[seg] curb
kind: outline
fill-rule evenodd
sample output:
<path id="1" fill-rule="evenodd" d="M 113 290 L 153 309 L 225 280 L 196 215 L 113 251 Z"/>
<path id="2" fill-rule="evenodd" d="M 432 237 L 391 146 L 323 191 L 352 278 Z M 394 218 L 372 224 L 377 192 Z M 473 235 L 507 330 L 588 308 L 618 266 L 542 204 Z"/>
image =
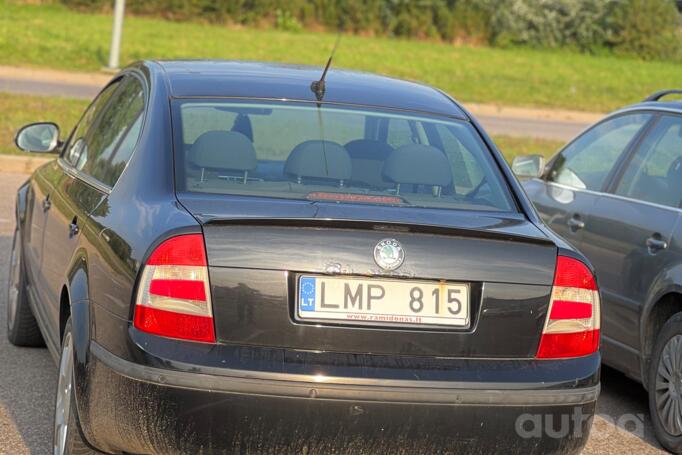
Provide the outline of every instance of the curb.
<path id="1" fill-rule="evenodd" d="M 19 67 L 0 65 L 0 77 L 6 78 L 57 83 L 62 83 L 74 85 L 87 85 L 99 88 L 103 87 L 115 75 L 110 73 L 108 74 L 93 72 L 75 72 L 42 68 L 34 67 Z"/>
<path id="2" fill-rule="evenodd" d="M 53 159 L 47 158 L 41 158 L 33 156 L 0 155 L 0 172 L 26 174 L 31 174 L 37 168 Z"/>
<path id="3" fill-rule="evenodd" d="M 594 123 L 603 118 L 607 114 L 603 113 L 577 111 L 571 110 L 543 108 L 532 108 L 508 106 L 503 106 L 491 104 L 468 103 L 464 102 L 462 104 L 476 116 L 486 115 L 507 118 L 533 120 L 542 120 L 570 122 L 576 122 L 590 124 Z"/>

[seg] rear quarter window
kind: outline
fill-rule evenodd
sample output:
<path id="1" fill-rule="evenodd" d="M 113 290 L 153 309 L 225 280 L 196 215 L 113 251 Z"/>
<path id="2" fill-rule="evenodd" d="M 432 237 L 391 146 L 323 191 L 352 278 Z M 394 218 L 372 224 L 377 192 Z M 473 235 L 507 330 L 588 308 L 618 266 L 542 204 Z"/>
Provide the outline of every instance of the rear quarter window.
<path id="1" fill-rule="evenodd" d="M 68 147 L 64 159 L 79 171 L 110 187 L 114 186 L 130 159 L 140 134 L 144 115 L 144 89 L 142 84 L 135 76 L 125 76 L 121 81 L 105 89 L 85 115 L 83 119 L 74 132 L 72 142 Z"/>

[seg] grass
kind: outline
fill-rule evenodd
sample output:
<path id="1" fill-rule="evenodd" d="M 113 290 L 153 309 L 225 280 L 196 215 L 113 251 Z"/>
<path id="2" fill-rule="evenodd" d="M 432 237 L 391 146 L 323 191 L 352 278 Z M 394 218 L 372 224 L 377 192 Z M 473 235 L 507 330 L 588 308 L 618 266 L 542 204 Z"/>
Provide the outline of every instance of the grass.
<path id="1" fill-rule="evenodd" d="M 344 36 L 336 56 L 335 66 L 383 73 L 402 78 L 421 80 L 443 89 L 462 101 L 533 107 L 564 108 L 591 111 L 607 111 L 640 100 L 656 90 L 682 85 L 682 64 L 671 62 L 646 62 L 606 55 L 594 56 L 567 51 L 545 51 L 521 48 L 505 49 L 457 46 L 431 42 L 352 36 Z M 174 22 L 127 16 L 124 28 L 122 63 L 149 58 L 225 58 L 324 64 L 335 38 L 332 34 L 303 32 L 299 33 Z M 97 71 L 107 62 L 112 20 L 111 16 L 78 13 L 59 5 L 20 5 L 0 0 L 0 64 Z"/>
<path id="2" fill-rule="evenodd" d="M 517 156 L 533 154 L 540 154 L 548 158 L 560 149 L 565 143 L 561 141 L 526 137 L 514 137 L 500 135 L 493 136 L 493 140 L 504 155 L 506 160 L 510 163 Z"/>
<path id="3" fill-rule="evenodd" d="M 87 101 L 55 97 L 42 97 L 0 93 L 0 154 L 26 154 L 17 149 L 14 143 L 14 137 L 18 129 L 25 124 L 38 121 L 54 121 L 61 126 L 62 137 L 66 136 L 75 125 L 88 103 Z"/>
<path id="4" fill-rule="evenodd" d="M 17 130 L 25 124 L 37 121 L 53 121 L 61 127 L 62 139 L 67 136 L 78 120 L 89 102 L 84 100 L 55 97 L 45 97 L 0 93 L 0 154 L 25 154 L 19 151 L 14 144 L 14 136 Z M 521 138 L 502 136 L 496 136 L 492 137 L 510 162 L 514 156 L 534 153 L 541 153 L 548 156 L 558 149 L 563 143 L 555 141 L 529 138 Z"/>

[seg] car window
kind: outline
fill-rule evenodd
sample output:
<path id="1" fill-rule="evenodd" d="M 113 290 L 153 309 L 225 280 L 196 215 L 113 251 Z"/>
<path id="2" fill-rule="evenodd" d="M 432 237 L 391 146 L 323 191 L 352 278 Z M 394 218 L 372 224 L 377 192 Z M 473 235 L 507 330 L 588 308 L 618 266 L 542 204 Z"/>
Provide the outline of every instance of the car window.
<path id="1" fill-rule="evenodd" d="M 423 137 L 424 137 L 422 128 L 413 121 L 409 121 L 406 119 L 390 119 L 388 122 L 387 137 L 387 143 L 393 147 L 397 147 L 413 143 L 424 143 Z"/>
<path id="2" fill-rule="evenodd" d="M 280 103 L 225 100 L 190 100 L 173 101 L 177 181 L 180 191 L 248 195 L 296 199 L 396 205 L 411 207 L 457 208 L 476 210 L 516 211 L 508 189 L 489 151 L 476 131 L 467 122 L 355 107 L 309 105 L 295 102 Z"/>
<path id="3" fill-rule="evenodd" d="M 199 136 L 207 131 L 222 130 L 230 130 L 234 124 L 237 117 L 238 113 L 226 110 L 215 109 L 209 106 L 203 107 L 197 105 L 197 108 L 185 111 L 183 117 L 182 130 L 183 136 L 189 145 L 194 143 Z"/>
<path id="4" fill-rule="evenodd" d="M 632 157 L 616 189 L 616 194 L 632 198 L 677 208 L 682 207 L 682 117 L 663 116 L 647 135 Z"/>
<path id="5" fill-rule="evenodd" d="M 144 108 L 144 90 L 142 84 L 137 78 L 130 76 L 123 81 L 118 89 L 112 96 L 93 127 L 87 132 L 85 140 L 88 148 L 87 159 L 83 162 L 79 162 L 76 168 L 109 186 L 113 186 L 125 167 L 137 142 L 141 127 Z"/>
<path id="6" fill-rule="evenodd" d="M 105 107 L 113 94 L 119 86 L 120 79 L 109 84 L 95 99 L 85 112 L 72 133 L 70 141 L 66 146 L 62 155 L 63 159 L 74 167 L 83 166 L 87 160 L 88 150 L 87 144 L 85 141 L 85 135 L 91 128 L 101 112 Z"/>
<path id="7" fill-rule="evenodd" d="M 443 125 L 436 125 L 436 131 L 441 140 L 443 149 L 449 158 L 454 183 L 456 187 L 470 191 L 474 189 L 482 182 L 485 177 L 484 169 L 480 165 L 471 150 L 465 146 L 451 130 Z"/>
<path id="8" fill-rule="evenodd" d="M 259 160 L 281 160 L 286 158 L 296 145 L 306 141 L 317 140 L 323 135 L 325 140 L 340 144 L 346 144 L 352 140 L 362 136 L 364 129 L 364 121 L 362 117 L 344 111 L 330 111 L 320 115 L 314 110 L 306 111 L 304 115 L 297 115 L 286 109 L 274 109 L 267 115 L 247 115 L 252 124 L 253 134 L 252 140 Z"/>
<path id="9" fill-rule="evenodd" d="M 554 163 L 551 171 L 548 180 L 580 189 L 586 189 L 596 191 L 601 191 L 609 174 L 635 136 L 652 116 L 648 114 L 631 114 L 617 117 L 599 124 L 582 135 L 563 150 Z"/>

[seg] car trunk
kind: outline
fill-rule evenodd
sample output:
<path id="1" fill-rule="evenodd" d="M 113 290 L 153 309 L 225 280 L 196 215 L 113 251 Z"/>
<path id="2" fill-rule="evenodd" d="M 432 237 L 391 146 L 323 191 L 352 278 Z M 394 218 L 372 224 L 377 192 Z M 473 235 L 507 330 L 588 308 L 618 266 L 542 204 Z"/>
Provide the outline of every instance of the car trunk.
<path id="1" fill-rule="evenodd" d="M 535 356 L 548 307 L 557 253 L 555 245 L 521 215 L 433 210 L 220 196 L 179 195 L 180 202 L 202 223 L 207 250 L 216 333 L 220 343 L 316 351 L 413 356 L 527 358 Z M 397 280 L 411 283 L 462 284 L 467 288 L 469 309 L 467 323 L 461 326 L 422 326 L 405 324 L 332 320 L 303 320 L 298 305 L 299 280 L 302 276 Z M 385 271 L 376 262 L 373 254 L 376 244 L 387 238 L 399 241 L 405 254 L 403 265 L 393 271 Z M 426 226 L 418 220 L 429 220 Z"/>

